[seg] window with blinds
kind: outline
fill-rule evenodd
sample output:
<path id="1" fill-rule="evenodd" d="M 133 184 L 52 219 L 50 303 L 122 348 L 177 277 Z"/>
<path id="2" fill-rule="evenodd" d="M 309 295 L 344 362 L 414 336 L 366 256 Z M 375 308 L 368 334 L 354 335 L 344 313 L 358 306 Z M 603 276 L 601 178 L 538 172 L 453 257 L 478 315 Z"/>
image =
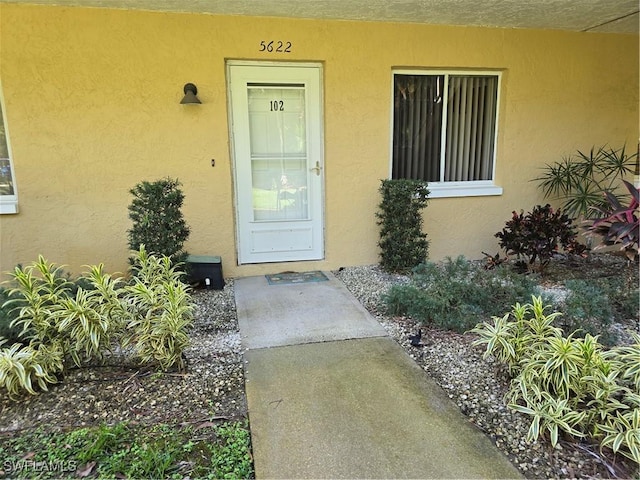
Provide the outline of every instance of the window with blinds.
<path id="1" fill-rule="evenodd" d="M 459 74 L 449 73 L 427 74 L 407 74 L 394 72 L 392 178 L 416 179 L 431 182 L 489 182 L 493 180 L 499 79 L 499 74 Z"/>
<path id="2" fill-rule="evenodd" d="M 4 108 L 1 93 L 0 95 L 0 214 L 13 214 L 18 212 L 17 207 L 17 196 L 12 163 L 5 120 Z"/>

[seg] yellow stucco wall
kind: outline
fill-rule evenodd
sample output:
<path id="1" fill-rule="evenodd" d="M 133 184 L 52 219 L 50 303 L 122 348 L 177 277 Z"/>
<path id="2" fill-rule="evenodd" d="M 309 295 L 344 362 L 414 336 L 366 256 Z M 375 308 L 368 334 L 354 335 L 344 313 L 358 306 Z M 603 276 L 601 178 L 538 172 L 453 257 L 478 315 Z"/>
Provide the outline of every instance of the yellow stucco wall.
<path id="1" fill-rule="evenodd" d="M 432 67 L 498 69 L 503 71 L 495 182 L 505 188 L 502 196 L 431 200 L 425 212 L 425 229 L 429 236 L 431 259 L 460 254 L 479 259 L 482 251 L 499 251 L 493 234 L 502 228 L 513 209 L 529 209 L 543 199 L 532 180 L 540 166 L 580 149 L 606 143 L 635 146 L 638 139 L 638 36 L 625 35 L 410 25 L 403 24 L 258 18 L 1 4 L 0 9 L 0 72 L 18 189 L 20 214 L 0 216 L 0 271 L 7 271 L 18 263 L 28 263 L 41 254 L 77 273 L 83 264 L 104 262 L 109 270 L 126 270 L 129 189 L 140 181 L 176 176 L 183 182 L 186 199 L 183 212 L 193 232 L 186 247 L 190 253 L 222 255 L 225 275 L 239 276 L 298 269 L 328 269 L 346 265 L 371 264 L 378 260 L 378 232 L 375 220 L 379 182 L 389 171 L 391 72 L 393 67 Z M 326 260 L 319 262 L 236 266 L 232 164 L 229 151 L 225 59 L 323 62 L 324 70 L 326 233 Z M 194 108 L 179 105 L 184 82 L 196 82 L 203 105 Z M 260 40 L 283 40 L 292 42 L 292 53 L 259 53 Z"/>

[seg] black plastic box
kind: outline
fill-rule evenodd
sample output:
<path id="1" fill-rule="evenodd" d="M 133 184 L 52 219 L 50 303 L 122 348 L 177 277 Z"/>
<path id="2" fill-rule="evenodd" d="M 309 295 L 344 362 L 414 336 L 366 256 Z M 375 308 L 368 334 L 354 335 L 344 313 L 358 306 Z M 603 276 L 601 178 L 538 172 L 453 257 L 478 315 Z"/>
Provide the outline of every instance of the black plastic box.
<path id="1" fill-rule="evenodd" d="M 217 256 L 203 256 L 189 255 L 187 258 L 187 270 L 190 284 L 202 288 L 213 289 L 220 290 L 224 288 L 225 284 L 222 271 L 222 264 L 221 257 Z"/>

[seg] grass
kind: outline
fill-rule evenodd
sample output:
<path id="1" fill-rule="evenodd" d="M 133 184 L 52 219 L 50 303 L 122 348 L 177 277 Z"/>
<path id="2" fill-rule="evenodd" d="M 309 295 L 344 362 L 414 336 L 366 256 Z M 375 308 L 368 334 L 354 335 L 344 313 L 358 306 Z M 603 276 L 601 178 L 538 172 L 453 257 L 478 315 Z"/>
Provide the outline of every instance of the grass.
<path id="1" fill-rule="evenodd" d="M 52 432 L 40 428 L 3 439 L 0 443 L 0 477 L 37 479 L 86 477 L 111 479 L 116 478 L 205 478 L 217 479 L 254 478 L 248 425 L 244 422 L 231 422 L 219 424 L 205 422 L 197 426 L 175 426 L 165 425 L 145 426 L 123 423 L 78 429 L 66 432 Z"/>

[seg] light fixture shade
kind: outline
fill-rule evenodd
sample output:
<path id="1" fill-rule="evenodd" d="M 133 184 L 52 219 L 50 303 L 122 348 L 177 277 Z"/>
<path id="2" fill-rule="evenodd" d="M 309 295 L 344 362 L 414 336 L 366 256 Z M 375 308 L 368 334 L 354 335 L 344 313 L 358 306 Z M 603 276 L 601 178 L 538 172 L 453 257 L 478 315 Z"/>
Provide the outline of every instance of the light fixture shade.
<path id="1" fill-rule="evenodd" d="M 179 104 L 201 104 L 201 102 L 196 95 L 197 95 L 197 88 L 195 84 L 191 83 L 184 84 L 183 90 L 185 94 L 183 98 Z"/>

